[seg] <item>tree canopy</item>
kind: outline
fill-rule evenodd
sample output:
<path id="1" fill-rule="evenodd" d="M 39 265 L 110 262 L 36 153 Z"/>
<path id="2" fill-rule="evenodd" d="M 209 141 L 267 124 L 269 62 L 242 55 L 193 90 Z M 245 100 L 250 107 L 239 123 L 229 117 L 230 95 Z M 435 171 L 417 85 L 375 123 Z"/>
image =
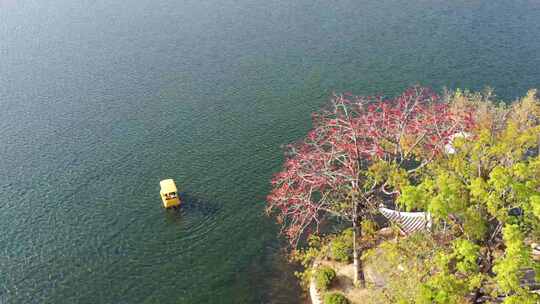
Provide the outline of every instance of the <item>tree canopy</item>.
<path id="1" fill-rule="evenodd" d="M 356 212 L 361 212 L 371 206 L 376 206 L 381 193 L 392 196 L 395 187 L 404 183 L 408 184 L 408 176 L 426 165 L 443 152 L 452 135 L 472 128 L 472 112 L 455 112 L 445 103 L 440 101 L 440 97 L 427 88 L 414 87 L 407 90 L 400 96 L 390 99 L 379 97 L 350 96 L 338 95 L 333 97 L 328 107 L 313 115 L 313 128 L 302 141 L 287 146 L 284 168 L 272 178 L 272 190 L 267 199 L 269 212 L 277 211 L 278 220 L 283 224 L 285 234 L 294 244 L 311 225 L 317 226 L 325 215 L 339 216 L 352 221 Z"/>
<path id="2" fill-rule="evenodd" d="M 453 152 L 431 163 L 417 183 L 403 187 L 397 201 L 403 208 L 429 211 L 437 224 L 432 232 L 439 240 L 439 251 L 430 276 L 424 283 L 419 303 L 451 303 L 501 298 L 507 303 L 536 303 L 540 298 L 530 291 L 531 286 L 525 280 L 527 270 L 540 269 L 538 263 L 532 259 L 530 243 L 536 241 L 540 235 L 540 215 L 539 211 L 540 193 L 540 159 L 538 155 L 540 128 L 540 103 L 535 96 L 536 91 L 530 91 L 526 97 L 509 105 L 493 103 L 482 99 L 480 95 L 457 92 L 450 96 L 450 101 L 460 105 L 467 104 L 475 107 L 478 124 L 468 135 L 454 140 Z"/>
<path id="3" fill-rule="evenodd" d="M 369 214 L 375 212 L 385 197 L 395 195 L 398 185 L 409 184 L 410 177 L 442 153 L 454 134 L 466 131 L 472 127 L 472 112 L 454 111 L 431 90 L 419 87 L 412 87 L 396 98 L 370 97 L 343 95 L 334 95 L 328 107 L 313 115 L 313 128 L 304 139 L 287 147 L 286 158 L 282 171 L 276 174 L 272 180 L 272 190 L 268 197 L 268 211 L 276 213 L 284 233 L 294 246 L 302 237 L 318 230 L 320 223 L 330 215 L 351 221 L 355 235 L 353 243 L 359 233 L 360 222 Z M 358 266 L 357 246 L 353 245 L 353 261 Z"/>
<path id="4" fill-rule="evenodd" d="M 430 232 L 404 240 L 386 242 L 377 248 L 378 258 L 389 270 L 388 287 L 380 291 L 385 301 L 405 303 L 478 303 L 483 302 L 538 303 L 540 298 L 535 291 L 540 287 L 533 275 L 540 277 L 540 263 L 533 258 L 531 246 L 540 242 L 540 103 L 532 89 L 525 97 L 512 103 L 495 103 L 490 91 L 475 93 L 464 91 L 447 92 L 442 98 L 427 89 L 414 86 L 396 98 L 368 97 L 335 95 L 328 107 L 313 115 L 313 128 L 304 139 L 287 147 L 284 168 L 272 179 L 272 190 L 268 198 L 268 210 L 276 214 L 285 234 L 294 246 L 303 237 L 317 231 L 320 224 L 329 216 L 337 216 L 353 223 L 353 245 L 358 235 L 358 225 L 367 215 L 375 213 L 380 203 L 389 203 L 402 210 L 429 212 L 434 221 Z"/>

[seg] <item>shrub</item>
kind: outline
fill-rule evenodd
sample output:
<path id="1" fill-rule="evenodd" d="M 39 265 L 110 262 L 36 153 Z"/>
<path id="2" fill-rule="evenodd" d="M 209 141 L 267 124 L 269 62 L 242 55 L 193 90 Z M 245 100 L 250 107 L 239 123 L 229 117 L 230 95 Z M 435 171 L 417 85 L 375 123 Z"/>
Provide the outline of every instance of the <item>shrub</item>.
<path id="1" fill-rule="evenodd" d="M 377 228 L 377 223 L 371 220 L 367 219 L 363 221 L 362 221 L 361 225 L 362 233 L 363 236 L 369 238 L 369 239 L 373 239 L 375 237 L 378 227 Z"/>
<path id="2" fill-rule="evenodd" d="M 322 266 L 318 268 L 317 268 L 314 273 L 315 278 L 315 282 L 317 289 L 324 291 L 327 290 L 336 276 L 336 274 L 334 270 L 330 267 L 326 266 Z"/>
<path id="3" fill-rule="evenodd" d="M 353 250 L 353 233 L 352 229 L 346 229 L 340 234 L 335 237 L 331 242 L 330 247 L 330 251 L 332 259 L 341 262 L 350 262 L 352 256 Z"/>
<path id="4" fill-rule="evenodd" d="M 323 302 L 325 304 L 348 304 L 350 303 L 346 297 L 342 294 L 333 292 L 334 293 L 328 293 L 324 295 Z"/>

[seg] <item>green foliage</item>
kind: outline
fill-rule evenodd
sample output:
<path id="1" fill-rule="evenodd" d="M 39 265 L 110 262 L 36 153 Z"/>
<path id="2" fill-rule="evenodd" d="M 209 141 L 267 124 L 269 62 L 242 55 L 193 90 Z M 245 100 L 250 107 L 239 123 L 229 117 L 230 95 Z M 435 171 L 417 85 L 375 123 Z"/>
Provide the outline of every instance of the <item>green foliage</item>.
<path id="1" fill-rule="evenodd" d="M 373 180 L 374 183 L 379 184 L 385 183 L 389 188 L 396 189 L 400 189 L 405 187 L 410 184 L 409 177 L 407 171 L 395 162 L 391 162 L 382 160 L 379 160 L 371 165 L 368 170 L 367 175 L 369 177 Z"/>
<path id="2" fill-rule="evenodd" d="M 348 262 L 352 259 L 353 245 L 353 229 L 346 229 L 340 234 L 339 234 L 333 238 L 330 243 L 330 250 L 332 259 L 341 262 Z"/>
<path id="3" fill-rule="evenodd" d="M 345 242 L 341 240 L 336 240 L 331 243 L 331 248 L 332 258 L 337 261 L 342 262 L 349 262 L 351 257 L 352 251 L 352 243 Z"/>
<path id="4" fill-rule="evenodd" d="M 520 283 L 526 268 L 540 269 L 540 265 L 532 260 L 529 247 L 525 243 L 525 239 L 537 242 L 540 237 L 540 157 L 530 151 L 538 149 L 540 129 L 540 102 L 535 96 L 535 91 L 530 91 L 525 98 L 509 106 L 494 104 L 480 94 L 471 94 L 467 92 L 456 92 L 448 98 L 458 106 L 455 111 L 465 107 L 475 107 L 477 127 L 465 138 L 460 138 L 452 142 L 455 153 L 445 155 L 426 167 L 414 182 L 402 187 L 396 204 L 408 210 L 425 210 L 430 212 L 435 222 L 433 232 L 437 245 L 427 249 L 422 242 L 415 240 L 410 245 L 418 249 L 410 251 L 411 257 L 429 256 L 424 267 L 416 269 L 417 273 L 406 267 L 410 277 L 398 279 L 414 279 L 418 284 L 406 298 L 400 297 L 404 292 L 392 294 L 393 299 L 404 300 L 408 303 L 458 303 L 467 302 L 472 292 L 481 288 L 485 294 L 493 296 L 505 296 L 505 303 L 538 303 L 537 295 L 531 293 Z M 409 264 L 399 261 L 401 266 Z"/>
<path id="5" fill-rule="evenodd" d="M 350 262 L 352 255 L 352 248 L 353 232 L 352 228 L 348 228 L 339 233 L 328 235 L 323 237 L 313 234 L 309 236 L 307 246 L 303 248 L 293 251 L 290 257 L 292 261 L 299 263 L 303 266 L 304 270 L 295 272 L 296 277 L 300 279 L 301 285 L 304 289 L 308 289 L 311 278 L 316 275 L 316 269 L 312 268 L 314 263 L 318 260 L 332 259 L 341 262 Z"/>
<path id="6" fill-rule="evenodd" d="M 414 303 L 417 298 L 420 291 L 421 284 L 429 277 L 433 269 L 433 264 L 429 263 L 440 249 L 434 239 L 429 234 L 417 233 L 397 242 L 392 240 L 381 243 L 378 247 L 368 250 L 364 256 L 367 265 L 371 265 L 375 271 L 383 276 L 386 283 L 384 289 L 372 289 L 366 299 L 366 303 Z"/>
<path id="7" fill-rule="evenodd" d="M 421 286 L 421 292 L 415 302 L 424 304 L 432 303 L 447 304 L 465 302 L 465 297 L 467 294 L 466 286 L 457 277 L 443 273 L 438 273 L 429 279 L 429 281 Z"/>
<path id="8" fill-rule="evenodd" d="M 503 237 L 506 247 L 504 256 L 497 260 L 493 269 L 496 274 L 495 280 L 503 294 L 508 294 L 512 292 L 518 292 L 523 290 L 520 284 L 521 273 L 524 268 L 531 265 L 532 263 L 530 259 L 530 248 L 524 244 L 524 236 L 517 225 L 506 225 L 503 230 Z"/>
<path id="9" fill-rule="evenodd" d="M 511 295 L 505 298 L 503 304 L 535 304 L 539 303 L 540 299 L 538 295 L 525 292 L 521 292 L 521 293 Z"/>
<path id="10" fill-rule="evenodd" d="M 316 235 L 311 235 L 308 239 L 308 246 L 302 249 L 293 251 L 291 255 L 291 260 L 300 263 L 304 267 L 304 271 L 296 271 L 295 275 L 300 281 L 302 287 L 307 290 L 312 276 L 314 271 L 311 266 L 316 259 L 324 256 L 325 247 L 324 240 L 320 237 Z"/>
<path id="11" fill-rule="evenodd" d="M 339 293 L 334 292 L 330 293 L 326 293 L 323 298 L 323 303 L 326 304 L 348 304 L 350 303 L 346 297 L 343 294 Z"/>
<path id="12" fill-rule="evenodd" d="M 478 266 L 477 261 L 479 257 L 479 251 L 480 247 L 470 241 L 462 239 L 458 239 L 453 242 L 454 250 L 452 257 L 456 263 L 456 270 L 460 272 L 465 275 L 469 275 L 474 273 L 478 271 Z"/>
<path id="13" fill-rule="evenodd" d="M 435 274 L 426 279 L 425 283 L 422 284 L 420 292 L 416 300 L 420 303 L 455 303 L 464 302 L 468 294 L 475 288 L 479 287 L 483 279 L 482 275 L 478 272 L 479 268 L 477 263 L 479 256 L 480 247 L 468 240 L 460 239 L 456 239 L 452 243 L 450 252 L 441 249 L 437 254 L 434 260 L 434 266 Z"/>
<path id="14" fill-rule="evenodd" d="M 539 220 L 540 218 L 540 195 L 535 195 L 530 197 L 530 204 L 532 208 L 534 216 L 535 215 Z"/>
<path id="15" fill-rule="evenodd" d="M 377 223 L 371 220 L 367 219 L 361 222 L 361 229 L 363 238 L 373 240 L 376 236 L 377 230 L 378 228 Z"/>
<path id="16" fill-rule="evenodd" d="M 430 180 L 426 180 L 418 186 L 412 186 L 410 185 L 403 188 L 401 194 L 397 200 L 398 205 L 408 211 L 415 209 L 425 209 L 427 205 L 426 204 L 428 198 L 430 189 L 433 187 Z"/>
<path id="17" fill-rule="evenodd" d="M 481 240 L 485 237 L 488 230 L 488 222 L 485 210 L 477 205 L 472 205 L 463 211 L 463 231 L 465 232 L 466 236 L 473 240 Z"/>
<path id="18" fill-rule="evenodd" d="M 315 284 L 318 290 L 324 291 L 328 289 L 328 287 L 333 283 L 331 282 L 335 279 L 336 275 L 335 271 L 330 267 L 326 266 L 320 266 L 315 270 L 313 274 L 315 279 Z"/>

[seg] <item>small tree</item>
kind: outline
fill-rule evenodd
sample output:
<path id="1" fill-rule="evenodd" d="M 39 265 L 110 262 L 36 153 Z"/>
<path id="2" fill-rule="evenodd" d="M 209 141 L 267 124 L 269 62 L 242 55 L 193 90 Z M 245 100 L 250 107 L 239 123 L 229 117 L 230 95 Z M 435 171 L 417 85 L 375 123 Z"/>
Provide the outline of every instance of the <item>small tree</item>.
<path id="1" fill-rule="evenodd" d="M 341 293 L 331 292 L 333 293 L 328 293 L 324 295 L 323 299 L 323 303 L 326 304 L 348 304 L 350 303 L 346 297 L 342 294 Z"/>
<path id="2" fill-rule="evenodd" d="M 451 136 L 469 129 L 472 125 L 471 113 L 465 111 L 455 112 L 445 103 L 439 101 L 439 97 L 428 89 L 415 87 L 405 91 L 402 95 L 394 99 L 341 95 L 333 96 L 329 107 L 313 115 L 313 127 L 304 140 L 288 146 L 282 171 L 275 175 L 272 181 L 272 190 L 268 197 L 268 212 L 275 211 L 283 232 L 295 248 L 303 236 L 318 230 L 325 217 L 334 216 L 351 222 L 353 229 L 353 262 L 356 268 L 354 282 L 364 287 L 364 281 L 357 238 L 360 234 L 361 221 L 375 212 L 379 204 L 387 197 L 396 195 L 400 187 L 409 183 L 409 179 L 441 153 L 450 141 Z"/>

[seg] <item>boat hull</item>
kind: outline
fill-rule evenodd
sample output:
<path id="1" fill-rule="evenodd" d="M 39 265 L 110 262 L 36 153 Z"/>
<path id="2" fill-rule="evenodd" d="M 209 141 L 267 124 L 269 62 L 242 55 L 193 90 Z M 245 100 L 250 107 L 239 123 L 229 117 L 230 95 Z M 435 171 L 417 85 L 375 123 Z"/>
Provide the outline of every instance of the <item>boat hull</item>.
<path id="1" fill-rule="evenodd" d="M 164 208 L 169 208 L 176 207 L 180 206 L 180 199 L 177 197 L 168 199 L 162 194 L 161 196 Z"/>

